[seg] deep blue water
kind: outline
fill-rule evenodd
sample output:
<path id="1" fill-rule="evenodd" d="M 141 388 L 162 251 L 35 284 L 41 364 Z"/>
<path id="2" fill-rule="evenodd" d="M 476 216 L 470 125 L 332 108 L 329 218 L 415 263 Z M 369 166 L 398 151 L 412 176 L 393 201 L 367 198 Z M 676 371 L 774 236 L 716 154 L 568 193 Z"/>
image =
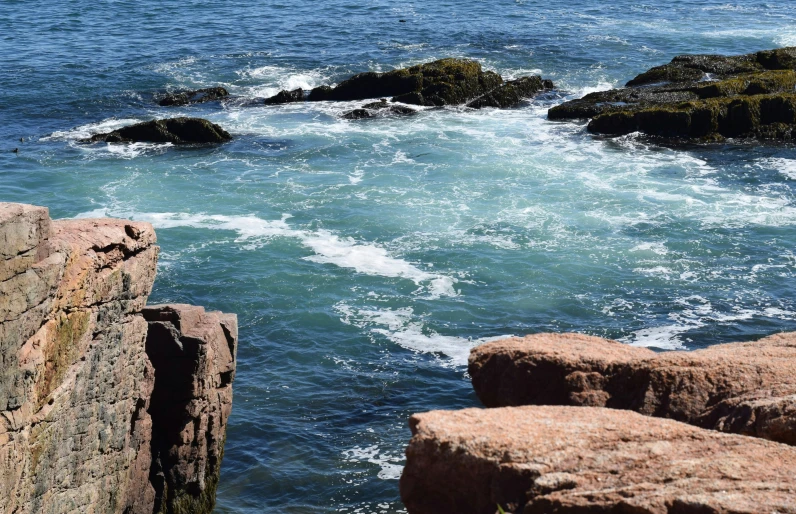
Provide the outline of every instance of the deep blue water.
<path id="1" fill-rule="evenodd" d="M 163 251 L 152 301 L 188 302 L 239 314 L 241 325 L 238 373 L 217 511 L 227 513 L 400 512 L 398 482 L 411 412 L 478 405 L 463 367 L 469 347 L 491 337 L 547 331 L 578 331 L 664 349 L 693 348 L 796 329 L 796 151 L 790 146 L 732 145 L 668 149 L 635 137 L 604 139 L 587 134 L 582 124 L 547 122 L 546 109 L 562 100 L 619 84 L 679 53 L 740 53 L 796 44 L 796 5 L 792 2 L 654 2 L 431 1 L 412 3 L 329 1 L 315 2 L 67 1 L 57 2 L 3 0 L 0 21 L 0 200 L 47 205 L 54 217 L 111 215 L 153 222 Z M 390 69 L 446 56 L 471 57 L 508 77 L 540 72 L 564 90 L 506 111 L 431 110 L 408 119 L 344 121 L 337 114 L 356 103 L 251 107 L 245 101 L 167 109 L 153 105 L 153 93 L 188 87 L 223 85 L 245 99 L 265 97 L 280 89 L 334 83 L 358 71 Z M 76 139 L 135 121 L 173 115 L 202 115 L 226 127 L 236 139 L 223 147 L 179 149 L 160 145 L 78 145 Z"/>

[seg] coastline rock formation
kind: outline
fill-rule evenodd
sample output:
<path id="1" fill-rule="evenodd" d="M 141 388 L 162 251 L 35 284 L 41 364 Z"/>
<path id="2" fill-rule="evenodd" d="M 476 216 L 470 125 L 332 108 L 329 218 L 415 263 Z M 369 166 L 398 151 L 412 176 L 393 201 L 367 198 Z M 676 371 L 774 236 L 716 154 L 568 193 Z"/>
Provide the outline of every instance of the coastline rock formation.
<path id="1" fill-rule="evenodd" d="M 228 91 L 222 87 L 214 87 L 188 91 L 181 91 L 172 93 L 168 93 L 159 100 L 158 104 L 161 106 L 181 106 L 218 100 L 229 96 Z"/>
<path id="2" fill-rule="evenodd" d="M 466 59 L 447 58 L 427 63 L 383 73 L 369 72 L 357 74 L 334 87 L 322 86 L 312 89 L 306 97 L 302 90 L 284 91 L 264 101 L 267 105 L 299 101 L 347 101 L 386 97 L 391 97 L 392 102 L 412 105 L 427 106 L 466 105 L 472 108 L 495 107 L 512 107 L 544 90 L 553 88 L 553 83 L 538 76 L 526 77 L 506 82 L 498 73 L 483 71 L 479 62 Z M 366 105 L 362 110 L 374 110 Z"/>
<path id="3" fill-rule="evenodd" d="M 148 142 L 157 143 L 171 143 L 176 145 L 222 143 L 232 139 L 229 133 L 219 126 L 205 119 L 197 118 L 178 117 L 178 118 L 155 120 L 139 123 L 121 128 L 108 133 L 97 134 L 80 142 L 87 143 L 103 142 L 114 143 Z"/>
<path id="4" fill-rule="evenodd" d="M 80 512 L 141 514 L 212 511 L 234 376 L 237 331 L 234 316 L 203 312 L 202 308 L 182 306 L 144 308 L 155 277 L 158 250 L 154 229 L 146 223 L 107 219 L 50 220 L 46 208 L 0 202 L 0 496 L 3 513 L 65 513 Z M 173 348 L 181 345 L 182 355 Z"/>
<path id="5" fill-rule="evenodd" d="M 793 366 L 796 356 L 796 333 L 782 333 L 755 342 L 720 344 L 701 350 L 656 353 L 648 349 L 580 334 L 543 334 L 494 341 L 474 348 L 471 352 L 468 368 L 476 394 L 485 406 L 554 405 L 590 406 L 633 410 L 645 415 L 669 418 L 706 428 L 764 438 L 796 446 L 796 371 Z"/>
<path id="6" fill-rule="evenodd" d="M 583 119 L 592 118 L 587 128 L 591 132 L 610 135 L 623 135 L 638 131 L 649 135 L 706 141 L 717 141 L 725 138 L 787 140 L 794 140 L 796 123 L 796 46 L 736 56 L 702 55 L 683 55 L 675 57 L 669 64 L 653 68 L 629 81 L 624 88 L 593 93 L 550 109 L 548 116 L 550 120 Z"/>
<path id="7" fill-rule="evenodd" d="M 530 514 L 554 513 L 668 513 L 796 513 L 796 448 L 768 441 L 701 429 L 671 420 L 646 417 L 633 412 L 607 409 L 552 406 L 528 406 L 491 409 L 468 409 L 457 411 L 435 411 L 413 415 L 410 421 L 413 436 L 407 449 L 407 463 L 400 480 L 401 498 L 410 514 L 494 514 L 499 504 L 506 512 Z"/>

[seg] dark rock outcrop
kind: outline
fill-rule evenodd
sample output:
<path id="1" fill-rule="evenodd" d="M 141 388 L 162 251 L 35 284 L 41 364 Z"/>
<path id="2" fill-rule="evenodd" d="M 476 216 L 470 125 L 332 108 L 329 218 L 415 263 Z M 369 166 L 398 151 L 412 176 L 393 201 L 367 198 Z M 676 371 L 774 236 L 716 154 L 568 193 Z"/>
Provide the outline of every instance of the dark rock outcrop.
<path id="1" fill-rule="evenodd" d="M 289 103 L 300 102 L 305 100 L 304 89 L 298 88 L 291 91 L 283 90 L 275 95 L 264 100 L 265 105 L 275 105 Z"/>
<path id="2" fill-rule="evenodd" d="M 418 111 L 414 109 L 403 105 L 390 104 L 386 99 L 382 99 L 378 102 L 373 102 L 365 105 L 360 108 L 343 113 L 341 117 L 345 119 L 363 119 L 368 118 L 383 117 L 392 115 L 403 116 L 414 114 Z"/>
<path id="3" fill-rule="evenodd" d="M 625 88 L 593 93 L 553 108 L 547 114 L 551 120 L 592 118 L 588 128 L 591 132 L 613 135 L 621 135 L 639 131 L 650 135 L 707 141 L 728 138 L 793 140 L 796 123 L 796 46 L 738 56 L 686 55 L 676 57 L 668 64 L 650 69 L 628 82 Z"/>
<path id="4" fill-rule="evenodd" d="M 0 203 L 0 440 L 0 500 L 3 512 L 56 514 L 80 512 L 131 514 L 177 513 L 179 505 L 190 505 L 189 512 L 211 513 L 226 420 L 230 408 L 236 337 L 233 317 L 177 306 L 170 309 L 180 313 L 177 332 L 184 347 L 195 348 L 192 367 L 172 365 L 168 374 L 172 382 L 197 384 L 190 396 L 171 403 L 166 423 L 162 414 L 163 398 L 173 398 L 168 379 L 162 384 L 159 351 L 174 342 L 148 335 L 150 326 L 142 313 L 154 280 L 158 253 L 154 229 L 146 223 L 107 219 L 50 220 L 47 209 L 28 205 Z M 155 503 L 163 488 L 158 486 L 158 471 L 176 470 L 165 482 L 173 486 L 170 497 L 180 501 Z M 184 422 L 178 443 L 173 436 L 180 422 Z M 156 308 L 146 312 L 168 312 L 168 308 Z M 186 502 L 186 497 L 201 498 L 201 502 Z"/>
<path id="5" fill-rule="evenodd" d="M 413 436 L 406 451 L 407 462 L 400 481 L 401 498 L 410 514 L 495 514 L 499 505 L 507 512 L 530 514 L 555 513 L 613 513 L 668 514 L 796 512 L 796 448 L 769 441 L 711 431 L 670 420 L 653 418 L 626 411 L 597 408 L 527 406 L 523 407 L 431 412 L 413 415 L 410 421 Z"/>
<path id="6" fill-rule="evenodd" d="M 796 350 L 796 333 L 782 333 L 755 342 L 722 344 L 691 352 L 669 352 L 659 353 L 609 340 L 577 334 L 544 334 L 501 340 L 484 344 L 471 350 L 469 369 L 475 391 L 486 407 L 529 405 L 556 405 L 595 406 L 633 410 L 646 415 L 670 418 L 706 428 L 764 438 L 796 446 Z"/>
<path id="7" fill-rule="evenodd" d="M 357 74 L 334 87 L 322 86 L 312 89 L 306 99 L 310 101 L 346 101 L 385 97 L 392 97 L 392 101 L 407 104 L 429 106 L 462 105 L 472 103 L 474 108 L 490 106 L 497 107 L 507 107 L 515 105 L 525 98 L 529 98 L 543 89 L 552 87 L 552 83 L 537 77 L 529 77 L 505 83 L 499 74 L 489 71 L 483 71 L 479 62 L 465 59 L 447 58 L 428 63 L 382 73 L 368 72 Z M 290 92 L 284 91 L 270 100 L 293 98 Z"/>
<path id="8" fill-rule="evenodd" d="M 219 126 L 205 119 L 180 117 L 168 119 L 156 120 L 139 123 L 118 129 L 108 133 L 98 134 L 81 142 L 88 143 L 100 142 L 119 143 L 144 142 L 163 143 L 171 143 L 176 145 L 195 144 L 221 143 L 231 140 L 231 135 Z"/>
<path id="9" fill-rule="evenodd" d="M 214 87 L 188 91 L 181 91 L 172 93 L 168 93 L 162 98 L 158 102 L 160 106 L 182 106 L 190 104 L 201 103 L 218 100 L 229 96 L 228 91 L 222 87 Z"/>

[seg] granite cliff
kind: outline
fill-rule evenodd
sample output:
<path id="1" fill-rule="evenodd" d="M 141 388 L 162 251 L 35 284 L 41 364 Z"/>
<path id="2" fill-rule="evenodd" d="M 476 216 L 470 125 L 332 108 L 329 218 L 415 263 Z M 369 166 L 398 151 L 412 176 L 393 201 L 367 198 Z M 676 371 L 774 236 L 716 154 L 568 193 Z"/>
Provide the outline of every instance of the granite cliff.
<path id="1" fill-rule="evenodd" d="M 46 207 L 0 203 L 0 486 L 0 509 L 6 513 L 73 513 L 84 512 L 134 514 L 211 512 L 223 453 L 226 423 L 231 407 L 237 338 L 236 316 L 181 305 L 145 307 L 154 281 L 158 254 L 155 232 L 149 224 L 110 219 L 50 220 Z"/>

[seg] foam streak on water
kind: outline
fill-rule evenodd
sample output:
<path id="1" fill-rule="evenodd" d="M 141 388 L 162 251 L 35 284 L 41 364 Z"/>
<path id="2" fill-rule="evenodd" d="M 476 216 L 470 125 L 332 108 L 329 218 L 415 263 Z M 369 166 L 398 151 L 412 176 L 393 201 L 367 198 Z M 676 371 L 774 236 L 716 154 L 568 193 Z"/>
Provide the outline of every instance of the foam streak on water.
<path id="1" fill-rule="evenodd" d="M 390 3 L 385 1 L 300 3 L 248 2 L 238 5 L 173 1 L 90 3 L 80 0 L 43 5 L 12 1 L 0 24 L 7 50 L 0 66 L 0 200 L 48 205 L 54 217 L 119 216 L 153 223 L 162 251 L 152 302 L 189 302 L 239 314 L 241 347 L 217 510 L 224 514 L 345 512 L 402 513 L 397 487 L 411 412 L 478 406 L 464 368 L 471 347 L 507 334 L 576 331 L 663 350 L 692 349 L 796 329 L 796 152 L 792 146 L 738 145 L 671 147 L 633 135 L 617 138 L 593 137 L 582 123 L 548 122 L 547 109 L 561 101 L 622 85 L 639 72 L 686 52 L 744 53 L 793 43 L 796 3 L 745 0 L 661 3 L 571 1 L 561 6 L 535 0 Z M 350 121 L 339 116 L 364 102 L 323 102 L 265 106 L 261 99 L 282 90 L 337 83 L 362 70 L 384 71 L 450 56 L 473 58 L 509 79 L 539 72 L 561 88 L 509 110 L 425 109 L 411 117 Z M 135 122 L 168 116 L 201 116 L 223 126 L 235 139 L 219 147 L 181 148 L 160 144 L 86 145 L 79 140 Z M 164 109 L 152 100 L 163 91 L 221 85 L 231 91 L 230 101 Z"/>

